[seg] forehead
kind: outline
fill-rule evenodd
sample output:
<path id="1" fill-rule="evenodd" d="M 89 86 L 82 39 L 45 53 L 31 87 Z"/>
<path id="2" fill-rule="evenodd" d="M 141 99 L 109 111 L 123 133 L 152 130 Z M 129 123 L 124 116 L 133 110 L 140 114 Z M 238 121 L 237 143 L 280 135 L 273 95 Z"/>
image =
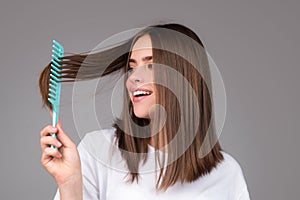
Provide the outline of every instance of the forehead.
<path id="1" fill-rule="evenodd" d="M 152 44 L 150 36 L 147 34 L 145 35 L 144 35 L 139 38 L 138 39 L 133 46 L 132 51 L 134 51 L 144 49 L 152 49 Z"/>

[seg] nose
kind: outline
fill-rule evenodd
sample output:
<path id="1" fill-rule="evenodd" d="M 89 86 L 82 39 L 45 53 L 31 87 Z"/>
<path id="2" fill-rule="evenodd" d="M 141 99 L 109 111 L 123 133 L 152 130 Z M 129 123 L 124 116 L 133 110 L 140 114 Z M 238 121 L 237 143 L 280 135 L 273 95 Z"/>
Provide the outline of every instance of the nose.
<path id="1" fill-rule="evenodd" d="M 141 71 L 144 71 L 140 69 L 143 67 L 137 67 L 133 69 L 132 70 L 132 71 L 128 78 L 129 78 L 130 82 L 133 83 L 138 83 L 143 82 L 144 78 L 143 77 L 143 72 Z"/>

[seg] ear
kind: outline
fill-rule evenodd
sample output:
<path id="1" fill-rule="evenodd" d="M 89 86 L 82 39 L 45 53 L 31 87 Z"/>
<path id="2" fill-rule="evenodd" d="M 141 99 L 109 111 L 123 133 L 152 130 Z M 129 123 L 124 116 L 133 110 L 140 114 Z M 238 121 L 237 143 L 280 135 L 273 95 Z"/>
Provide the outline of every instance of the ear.
<path id="1" fill-rule="evenodd" d="M 62 123 L 60 118 L 58 118 L 58 124 L 61 128 L 62 127 Z M 50 112 L 51 118 L 53 116 L 53 112 L 50 108 Z"/>

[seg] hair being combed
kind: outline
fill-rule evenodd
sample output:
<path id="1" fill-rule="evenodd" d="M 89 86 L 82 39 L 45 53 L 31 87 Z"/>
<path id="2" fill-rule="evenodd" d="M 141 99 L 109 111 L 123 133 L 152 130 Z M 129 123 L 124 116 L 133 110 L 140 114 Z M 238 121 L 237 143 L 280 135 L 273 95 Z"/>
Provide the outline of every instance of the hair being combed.
<path id="1" fill-rule="evenodd" d="M 176 136 L 180 138 L 171 145 L 166 145 L 169 156 L 163 159 L 163 164 L 167 158 L 169 165 L 165 166 L 160 170 L 156 186 L 158 190 L 165 191 L 171 186 L 178 182 L 191 182 L 196 180 L 206 174 L 210 173 L 223 159 L 221 152 L 221 148 L 216 136 L 213 114 L 213 105 L 210 93 L 211 85 L 210 74 L 207 56 L 203 45 L 198 36 L 191 29 L 179 24 L 165 24 L 159 25 L 149 26 L 134 37 L 120 45 L 98 53 L 94 55 L 82 54 L 73 55 L 64 57 L 62 64 L 63 73 L 62 77 L 64 82 L 71 81 L 77 81 L 96 78 L 107 75 L 118 70 L 123 70 L 124 73 L 128 72 L 128 61 L 132 44 L 141 36 L 149 33 L 153 46 L 161 48 L 153 48 L 153 63 L 170 66 L 189 81 L 191 87 L 195 94 L 195 97 L 190 95 L 190 89 L 182 84 L 180 93 L 183 100 L 182 106 L 176 97 L 168 88 L 161 85 L 155 85 L 156 99 L 156 104 L 162 105 L 167 113 L 167 117 L 164 125 L 161 131 L 153 138 L 155 147 L 161 144 L 168 144 Z M 129 181 L 133 182 L 138 181 L 140 165 L 147 161 L 147 154 L 140 153 L 147 153 L 153 125 L 159 123 L 161 116 L 161 112 L 156 112 L 151 120 L 138 118 L 134 114 L 130 100 L 127 91 L 124 91 L 124 105 L 121 116 L 113 125 L 116 129 L 117 144 L 127 165 L 129 172 Z M 44 104 L 50 107 L 47 98 L 48 92 L 50 64 L 41 72 L 39 83 L 41 93 Z M 168 72 L 162 68 L 154 68 L 154 79 L 167 84 L 165 85 L 179 84 L 176 78 L 168 78 Z M 185 35 L 198 45 L 188 44 L 179 37 L 163 33 L 159 29 L 173 30 Z M 199 108 L 200 121 L 195 121 L 196 118 L 192 101 L 198 102 Z M 169 50 L 173 49 L 185 52 L 185 56 L 183 57 Z M 195 66 L 191 64 L 190 59 L 199 64 L 199 66 Z M 200 67 L 204 70 L 200 74 L 196 67 Z M 182 154 L 182 146 L 189 146 Z M 144 130 L 142 133 L 135 127 L 140 127 Z M 203 142 L 206 137 L 208 137 L 208 142 Z M 122 55 L 115 58 L 111 58 L 115 55 Z M 183 124 L 184 128 L 180 128 L 179 124 Z M 208 153 L 204 153 L 200 151 L 208 151 Z M 179 109 L 181 105 L 184 109 Z M 89 58 L 86 63 L 87 55 Z M 133 126 L 134 123 L 139 126 Z M 175 161 L 171 160 L 176 157 Z M 184 113 L 179 112 L 183 110 Z M 182 115 L 186 117 L 181 118 Z"/>

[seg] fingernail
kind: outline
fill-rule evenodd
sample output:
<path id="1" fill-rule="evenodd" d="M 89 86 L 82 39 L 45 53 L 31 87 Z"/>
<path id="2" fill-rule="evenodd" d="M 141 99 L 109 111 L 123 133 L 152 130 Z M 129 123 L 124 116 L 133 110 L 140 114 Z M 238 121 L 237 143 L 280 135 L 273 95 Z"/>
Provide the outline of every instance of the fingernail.
<path id="1" fill-rule="evenodd" d="M 61 147 L 62 144 L 59 142 L 57 142 L 57 147 Z"/>
<path id="2" fill-rule="evenodd" d="M 58 157 L 61 158 L 62 156 L 62 155 L 59 151 L 58 153 Z"/>

